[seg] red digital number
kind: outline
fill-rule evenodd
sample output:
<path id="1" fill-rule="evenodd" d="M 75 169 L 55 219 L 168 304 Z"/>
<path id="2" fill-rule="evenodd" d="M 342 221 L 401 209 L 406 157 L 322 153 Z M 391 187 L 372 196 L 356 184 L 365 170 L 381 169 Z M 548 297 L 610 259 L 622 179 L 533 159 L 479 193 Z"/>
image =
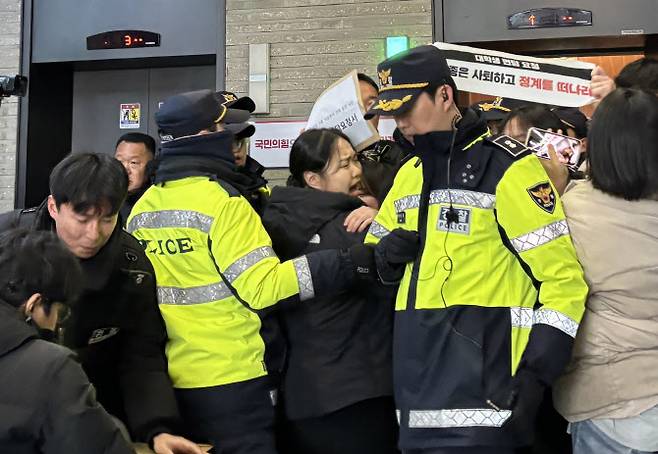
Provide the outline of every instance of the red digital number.
<path id="1" fill-rule="evenodd" d="M 133 40 L 131 36 L 129 35 L 124 35 L 124 44 L 126 47 L 130 47 L 132 44 Z"/>

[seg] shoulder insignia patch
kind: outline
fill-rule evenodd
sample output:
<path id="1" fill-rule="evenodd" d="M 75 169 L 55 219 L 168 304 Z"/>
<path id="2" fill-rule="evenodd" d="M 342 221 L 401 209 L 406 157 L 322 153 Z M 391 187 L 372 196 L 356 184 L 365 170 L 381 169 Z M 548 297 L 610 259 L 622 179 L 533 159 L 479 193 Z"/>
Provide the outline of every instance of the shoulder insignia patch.
<path id="1" fill-rule="evenodd" d="M 524 144 L 509 136 L 505 135 L 501 135 L 491 139 L 491 142 L 497 145 L 501 148 L 508 152 L 511 156 L 516 158 L 528 149 Z"/>
<path id="2" fill-rule="evenodd" d="M 548 181 L 536 185 L 527 189 L 527 191 L 533 201 L 543 210 L 550 214 L 554 212 L 556 204 L 556 198 L 552 187 Z"/>

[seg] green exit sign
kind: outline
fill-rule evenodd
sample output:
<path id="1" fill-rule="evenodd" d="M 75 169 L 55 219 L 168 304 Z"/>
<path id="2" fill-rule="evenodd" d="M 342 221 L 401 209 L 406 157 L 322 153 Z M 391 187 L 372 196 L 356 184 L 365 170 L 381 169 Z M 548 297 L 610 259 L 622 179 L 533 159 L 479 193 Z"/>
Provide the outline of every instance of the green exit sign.
<path id="1" fill-rule="evenodd" d="M 386 58 L 389 58 L 401 52 L 405 51 L 409 49 L 409 38 L 406 36 L 390 36 L 386 38 Z"/>

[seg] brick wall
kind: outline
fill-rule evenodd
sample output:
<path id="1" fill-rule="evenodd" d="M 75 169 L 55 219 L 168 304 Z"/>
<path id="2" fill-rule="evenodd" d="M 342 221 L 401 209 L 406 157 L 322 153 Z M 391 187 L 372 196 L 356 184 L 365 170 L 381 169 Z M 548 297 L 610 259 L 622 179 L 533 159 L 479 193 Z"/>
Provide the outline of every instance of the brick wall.
<path id="1" fill-rule="evenodd" d="M 14 198 L 17 133 L 17 98 L 4 98 L 0 110 L 0 213 L 12 209 L 14 205 Z M 18 73 L 19 63 L 21 31 L 20 17 L 21 13 L 21 0 L 0 0 L 0 75 L 8 75 L 12 76 Z"/>
<path id="2" fill-rule="evenodd" d="M 270 113 L 269 118 L 306 118 L 314 101 L 320 93 L 334 81 L 354 68 L 376 79 L 376 65 L 385 57 L 385 37 L 393 35 L 409 35 L 411 46 L 430 43 L 432 39 L 431 0 L 227 0 L 226 13 L 226 88 L 241 94 L 247 93 L 248 67 L 248 43 L 270 43 Z M 283 183 L 287 171 L 268 172 L 267 177 L 274 185 Z"/>

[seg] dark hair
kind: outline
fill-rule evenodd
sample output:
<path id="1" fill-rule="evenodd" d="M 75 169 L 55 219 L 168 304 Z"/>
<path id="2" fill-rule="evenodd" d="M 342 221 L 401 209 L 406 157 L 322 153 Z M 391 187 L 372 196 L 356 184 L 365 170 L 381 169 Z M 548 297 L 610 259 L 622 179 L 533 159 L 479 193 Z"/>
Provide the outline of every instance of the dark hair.
<path id="1" fill-rule="evenodd" d="M 359 152 L 359 158 L 362 168 L 362 174 L 361 179 L 364 190 L 369 194 L 375 197 L 381 205 L 386 196 L 392 187 L 395 176 L 405 155 L 403 151 L 396 143 L 388 141 L 380 141 L 372 148 Z"/>
<path id="2" fill-rule="evenodd" d="M 432 100 L 433 101 L 439 88 L 445 85 L 449 85 L 452 89 L 453 95 L 453 101 L 455 105 L 458 105 L 459 97 L 459 92 L 453 80 L 445 80 L 441 82 L 434 82 L 423 88 L 422 91 L 428 93 Z"/>
<path id="3" fill-rule="evenodd" d="M 307 186 L 303 176 L 305 171 L 309 171 L 319 173 L 323 172 L 336 149 L 336 142 L 341 138 L 351 144 L 350 139 L 343 133 L 336 129 L 324 129 L 310 129 L 305 131 L 296 139 L 291 148 L 289 160 L 289 169 L 291 174 L 287 182 L 287 186 L 303 187 Z"/>
<path id="4" fill-rule="evenodd" d="M 116 142 L 115 149 L 122 142 L 134 143 L 139 144 L 144 144 L 146 149 L 155 157 L 156 143 L 153 137 L 144 133 L 134 132 L 123 134 Z"/>
<path id="5" fill-rule="evenodd" d="M 65 203 L 70 203 L 74 211 L 78 213 L 84 213 L 92 207 L 100 214 L 109 204 L 110 214 L 117 214 L 127 195 L 128 177 L 123 165 L 117 160 L 108 155 L 93 153 L 72 153 L 62 160 L 53 170 L 50 175 L 50 192 L 53 197 L 58 208 Z"/>
<path id="6" fill-rule="evenodd" d="M 658 60 L 650 58 L 642 58 L 625 66 L 616 78 L 615 81 L 616 86 L 622 88 L 635 88 L 647 90 L 654 92 L 654 94 L 658 93 Z"/>
<path id="7" fill-rule="evenodd" d="M 603 99 L 595 111 L 591 123 L 587 146 L 589 161 L 589 176 L 594 187 L 606 193 L 629 200 L 636 200 L 654 197 L 658 192 L 658 151 L 655 146 L 658 142 L 658 98 L 652 93 L 634 89 L 618 88 Z"/>
<path id="8" fill-rule="evenodd" d="M 576 138 L 581 139 L 586 138 L 588 133 L 588 118 L 577 108 L 555 106 L 550 108 L 552 112 L 556 114 L 564 126 L 563 131 L 570 128 L 574 131 Z"/>
<path id="9" fill-rule="evenodd" d="M 500 128 L 501 132 L 513 119 L 517 119 L 521 128 L 527 130 L 533 127 L 544 129 L 552 129 L 555 133 L 559 130 L 565 131 L 567 127 L 553 111 L 547 106 L 540 104 L 528 104 L 519 107 L 511 111 L 505 119 Z"/>
<path id="10" fill-rule="evenodd" d="M 379 88 L 376 82 L 370 77 L 364 73 L 358 73 L 357 76 L 358 80 L 366 83 L 373 87 L 376 91 L 378 94 L 379 92 Z"/>
<path id="11" fill-rule="evenodd" d="M 29 231 L 22 229 L 15 229 L 0 233 L 0 299 L 15 307 L 19 307 L 27 301 L 34 293 L 42 293 L 44 310 L 48 316 L 52 303 L 59 302 L 70 304 L 76 299 L 79 292 L 82 275 L 79 262 L 54 233 L 46 231 Z"/>

